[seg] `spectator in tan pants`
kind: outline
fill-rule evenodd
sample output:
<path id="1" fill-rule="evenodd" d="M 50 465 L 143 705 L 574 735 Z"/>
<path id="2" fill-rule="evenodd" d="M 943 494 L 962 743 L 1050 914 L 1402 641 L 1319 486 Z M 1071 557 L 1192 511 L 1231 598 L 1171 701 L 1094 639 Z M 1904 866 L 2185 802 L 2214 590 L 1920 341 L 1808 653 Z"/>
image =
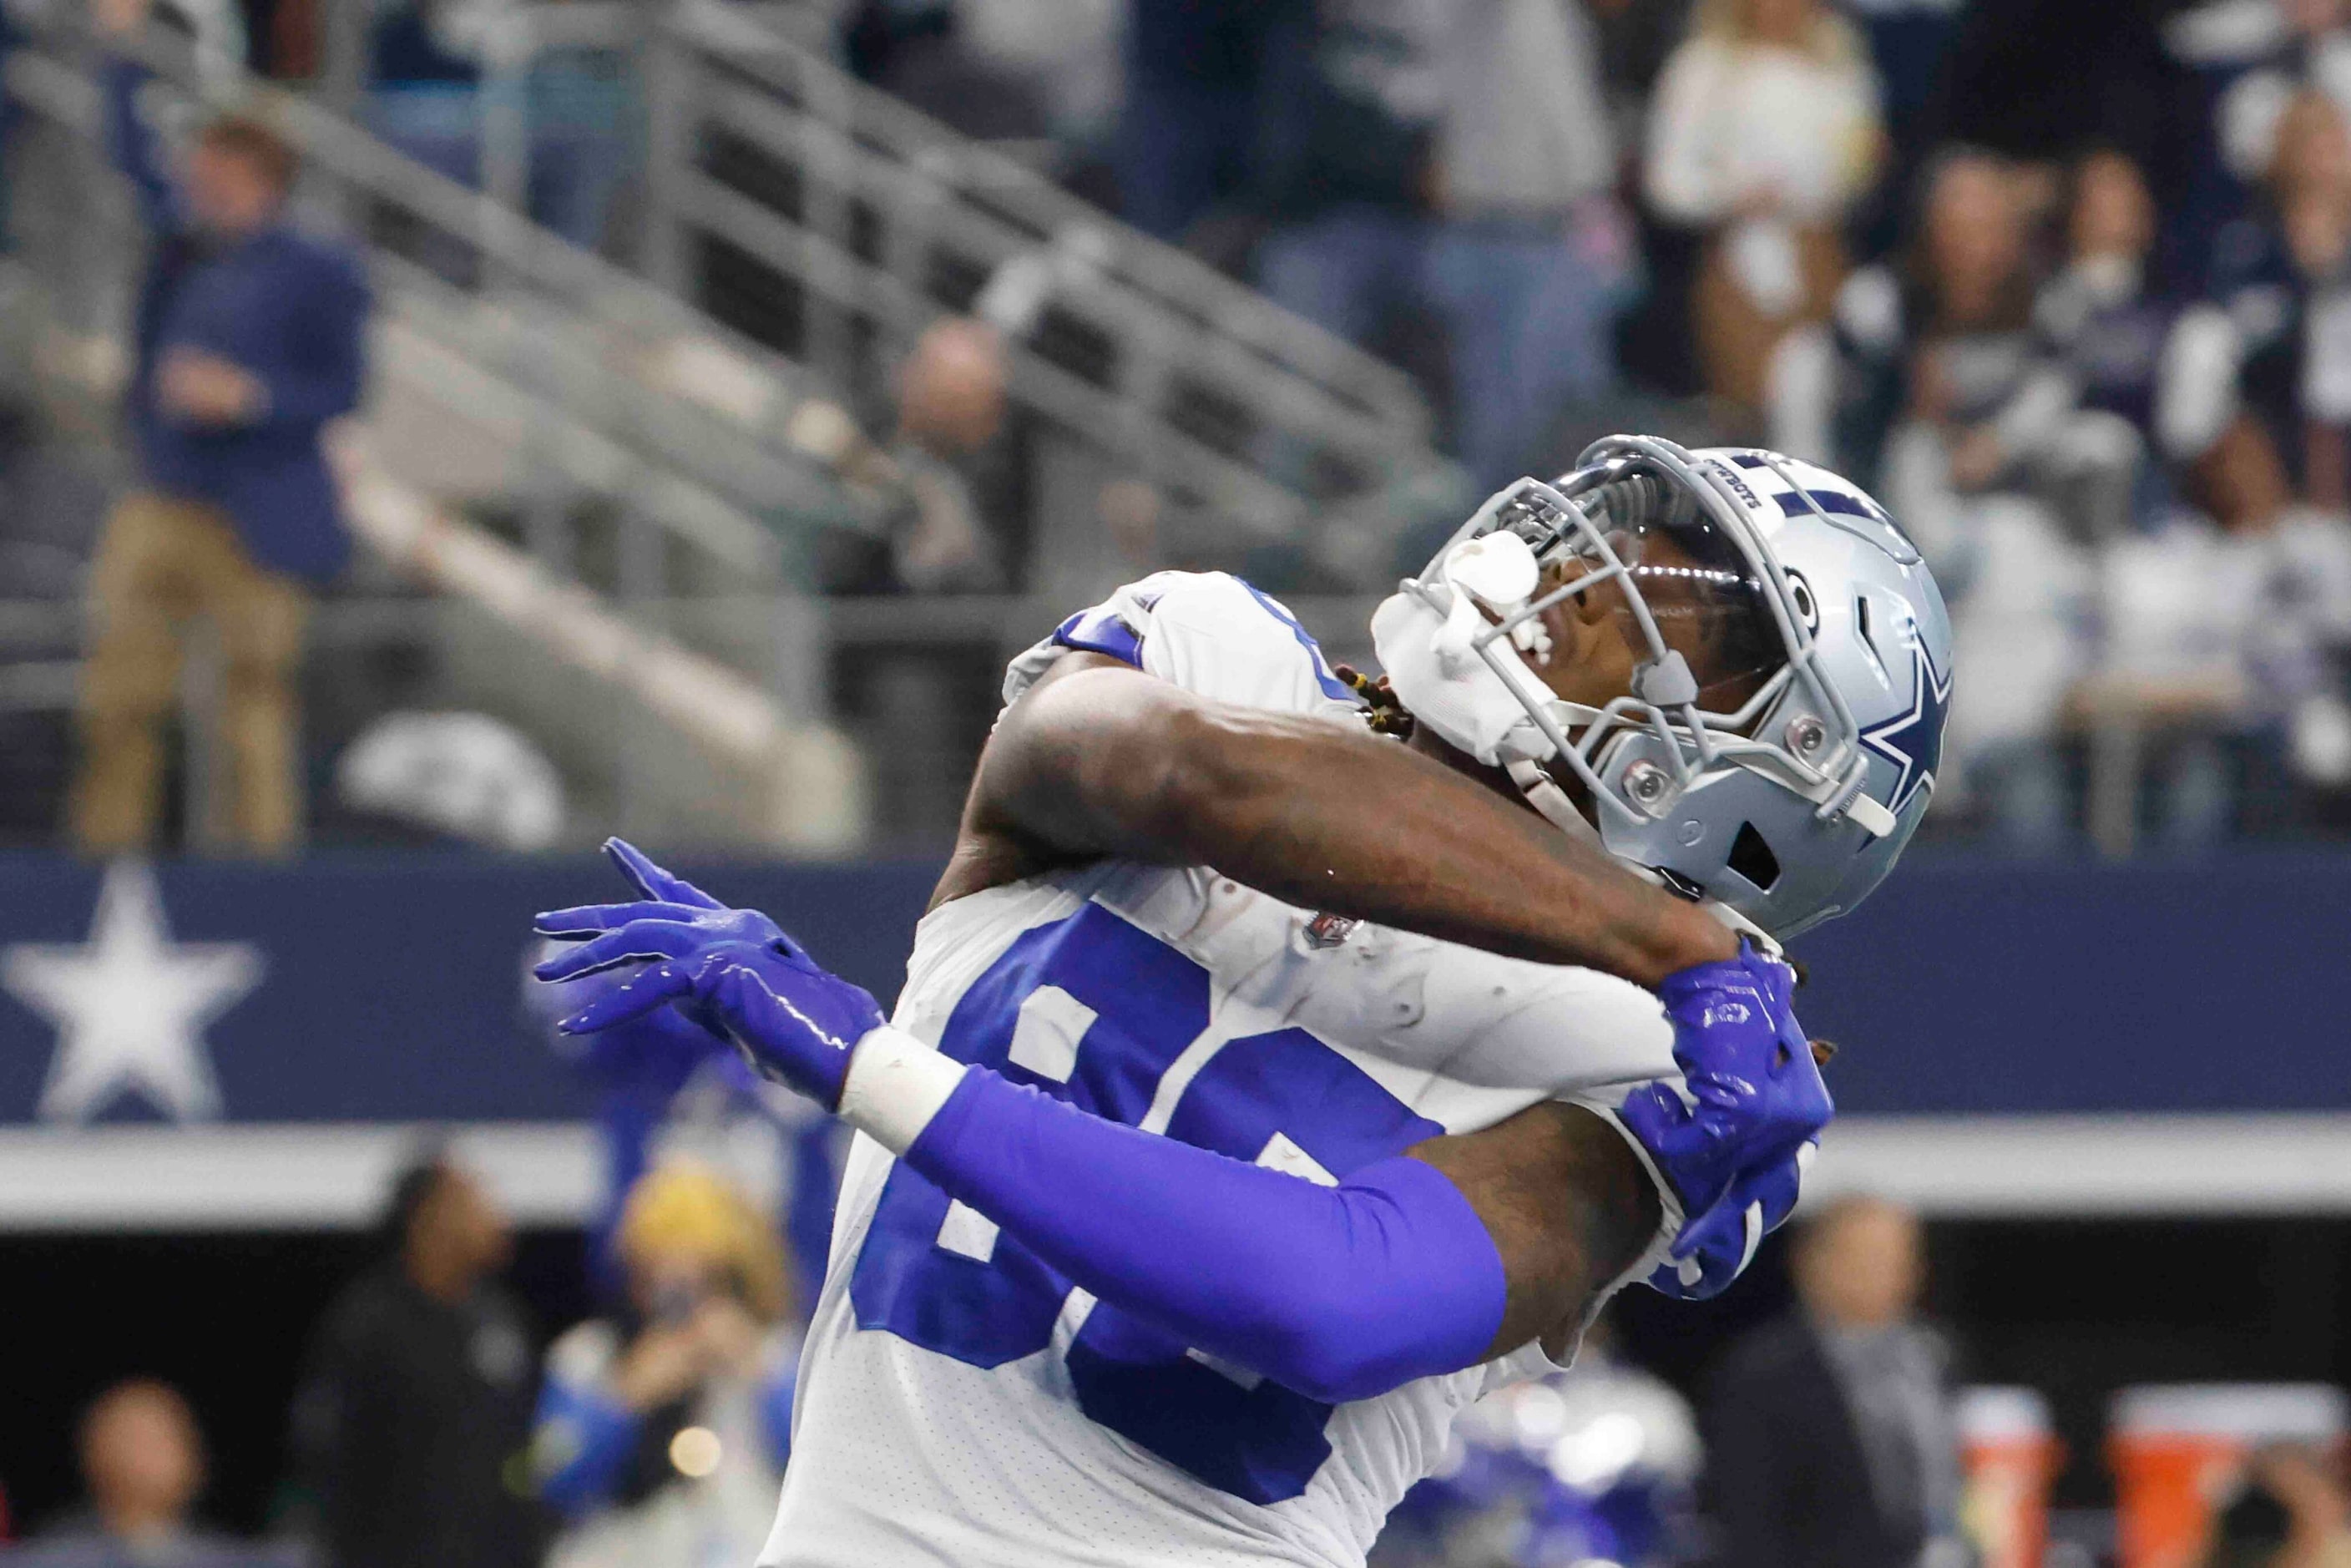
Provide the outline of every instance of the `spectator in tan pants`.
<path id="1" fill-rule="evenodd" d="M 200 616 L 213 624 L 225 666 L 220 722 L 234 770 L 234 841 L 252 853 L 283 853 L 298 833 L 293 681 L 311 588 L 339 571 L 349 548 L 319 439 L 324 425 L 357 404 L 367 292 L 357 267 L 343 253 L 287 227 L 281 211 L 296 170 L 289 152 L 265 124 L 234 116 L 211 121 L 197 137 L 177 183 L 166 177 L 138 105 L 144 72 L 120 57 L 107 68 L 107 120 L 116 162 L 135 186 L 153 246 L 135 321 L 136 371 L 127 402 L 143 482 L 108 518 L 91 580 L 94 643 L 82 688 L 83 757 L 70 807 L 75 843 L 91 854 L 137 850 L 152 840 L 160 809 L 162 723 L 175 691 L 183 636 Z M 118 38 L 144 26 L 145 0 L 100 0 L 100 26 Z"/>
<path id="2" fill-rule="evenodd" d="M 196 616 L 210 620 L 224 674 L 218 720 L 235 773 L 234 841 L 258 853 L 278 853 L 290 847 L 298 828 L 294 748 L 296 713 L 291 684 L 310 601 L 298 580 L 254 563 L 226 514 L 204 503 L 142 489 L 122 499 L 108 521 L 90 586 L 97 639 L 81 679 L 84 756 L 71 803 L 76 845 L 93 854 L 130 851 L 146 844 L 156 825 L 163 767 L 161 723 L 174 701 L 183 636 Z"/>

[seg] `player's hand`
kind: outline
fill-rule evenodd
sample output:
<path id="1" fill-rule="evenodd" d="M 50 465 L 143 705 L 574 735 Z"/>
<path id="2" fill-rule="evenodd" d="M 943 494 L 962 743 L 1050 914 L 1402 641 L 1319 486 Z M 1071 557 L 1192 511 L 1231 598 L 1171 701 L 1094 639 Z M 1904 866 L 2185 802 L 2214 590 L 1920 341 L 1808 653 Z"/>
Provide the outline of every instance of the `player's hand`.
<path id="1" fill-rule="evenodd" d="M 740 1086 L 748 1089 L 754 1082 L 748 1070 L 726 1037 L 688 1017 L 679 1006 L 653 1009 L 635 1019 L 581 1039 L 577 1062 L 608 1087 L 666 1104 L 694 1076 L 714 1063 L 723 1072 L 740 1075 Z M 681 904 L 712 911 L 722 907 L 716 899 L 659 868 L 626 843 L 615 840 L 606 845 L 607 852 L 645 904 Z M 533 1009 L 549 1022 L 579 1012 L 610 986 L 599 974 L 548 983 Z M 566 942 L 605 932 L 595 907 L 551 912 L 537 917 L 541 925 L 562 928 Z"/>
<path id="2" fill-rule="evenodd" d="M 1764 1236 L 1784 1223 L 1796 1207 L 1802 1177 L 1818 1148 L 1817 1140 L 1805 1143 L 1783 1160 L 1740 1174 L 1722 1198 L 1697 1220 L 1687 1222 L 1675 1239 L 1672 1258 L 1653 1270 L 1646 1282 L 1659 1292 L 1683 1300 L 1705 1300 L 1719 1293 L 1746 1270 Z"/>
<path id="3" fill-rule="evenodd" d="M 731 909 L 687 882 L 663 870 L 625 841 L 616 838 L 607 841 L 604 851 L 640 896 L 636 901 L 547 911 L 535 917 L 534 929 L 544 937 L 581 945 L 536 966 L 534 975 L 544 982 L 576 980 L 614 968 L 686 956 L 722 940 L 755 945 L 791 942 L 769 918 L 756 910 Z"/>
<path id="4" fill-rule="evenodd" d="M 722 1035 L 692 1019 L 677 1005 L 650 1010 L 635 1019 L 588 1037 L 572 1039 L 566 1058 L 606 1088 L 625 1092 L 664 1105 L 705 1069 L 715 1069 L 746 1090 L 757 1082 L 729 1041 Z M 601 975 L 544 986 L 535 1009 L 549 1024 L 579 1012 L 600 995 L 610 982 Z"/>
<path id="5" fill-rule="evenodd" d="M 759 912 L 730 909 L 654 865 L 632 847 L 615 839 L 607 850 L 644 898 L 635 903 L 550 912 L 536 923 L 540 935 L 581 945 L 537 967 L 534 972 L 546 982 L 591 978 L 586 1004 L 557 1026 L 567 1034 L 594 1033 L 638 1019 L 671 1003 L 680 1004 L 688 1017 L 733 1042 L 758 1070 L 837 1111 L 852 1047 L 883 1019 L 872 995 L 820 968 L 798 944 Z"/>
<path id="6" fill-rule="evenodd" d="M 1834 1112 L 1813 1051 L 1790 1008 L 1793 971 L 1743 944 L 1738 958 L 1682 970 L 1666 980 L 1659 989 L 1676 1034 L 1675 1056 L 1687 1089 L 1685 1094 L 1662 1081 L 1635 1090 L 1618 1113 L 1680 1197 L 1686 1218 L 1671 1250 L 1677 1263 L 1706 1250 L 1719 1259 L 1738 1238 L 1740 1267 L 1749 1254 L 1747 1210 L 1773 1224 L 1792 1208 L 1804 1145 L 1813 1143 Z"/>

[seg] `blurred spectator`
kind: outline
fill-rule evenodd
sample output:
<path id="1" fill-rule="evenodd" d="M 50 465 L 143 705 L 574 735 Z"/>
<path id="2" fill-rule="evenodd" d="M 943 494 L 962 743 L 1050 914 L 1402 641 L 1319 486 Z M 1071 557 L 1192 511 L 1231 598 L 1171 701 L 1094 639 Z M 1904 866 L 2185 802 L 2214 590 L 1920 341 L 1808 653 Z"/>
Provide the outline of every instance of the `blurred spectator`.
<path id="1" fill-rule="evenodd" d="M 1445 319 L 1448 340 L 1457 449 L 1480 488 L 1498 488 L 1527 469 L 1536 441 L 1565 405 L 1589 409 L 1616 386 L 1612 322 L 1632 291 L 1637 260 L 1632 221 L 1614 199 L 1618 152 L 1600 76 L 1597 32 L 1581 0 L 1473 0 L 1449 7 L 1435 51 L 1441 91 L 1436 167 L 1439 215 L 1428 262 L 1431 292 Z"/>
<path id="2" fill-rule="evenodd" d="M 187 1403 L 174 1388 L 151 1379 L 135 1379 L 115 1385 L 92 1403 L 80 1424 L 79 1456 L 89 1507 L 39 1534 L 5 1560 L 23 1568 L 231 1568 L 256 1561 L 256 1553 L 194 1524 L 191 1510 L 205 1481 L 202 1438 Z"/>
<path id="3" fill-rule="evenodd" d="M 153 246 L 135 320 L 136 365 L 128 402 L 143 480 L 107 520 L 90 584 L 96 634 L 81 691 L 85 754 L 71 808 L 73 839 L 88 853 L 113 853 L 144 846 L 155 831 L 162 779 L 160 728 L 174 694 L 183 620 L 193 613 L 210 617 L 225 660 L 222 726 L 235 768 L 234 841 L 246 851 L 272 854 L 290 849 L 298 831 L 292 676 L 312 585 L 334 576 L 349 552 L 335 487 L 319 443 L 323 425 L 355 407 L 360 392 L 360 337 L 369 298 L 355 262 L 341 251 L 297 234 L 281 217 L 296 163 L 287 146 L 261 121 L 232 116 L 212 120 L 199 135 L 178 185 L 167 179 L 136 101 L 144 71 L 120 57 L 106 67 L 108 125 L 115 159 L 135 187 Z M 110 37 L 125 38 L 145 24 L 144 0 L 106 0 L 99 18 Z"/>
<path id="4" fill-rule="evenodd" d="M 1837 294 L 1835 322 L 1849 367 L 1848 411 L 1842 447 L 1858 455 L 1870 452 L 1891 421 L 1909 416 L 1930 433 L 1949 485 L 1961 491 L 1981 491 L 2011 473 L 2052 417 L 2068 404 L 2069 390 L 2033 331 L 2028 193 L 2016 171 L 1997 158 L 1953 149 L 1940 156 L 1923 181 L 1918 225 L 1906 257 L 1854 273 Z"/>
<path id="5" fill-rule="evenodd" d="M 531 218 L 583 248 L 597 248 L 627 168 L 632 92 L 621 57 L 610 50 L 571 47 L 536 53 L 525 10 L 477 0 L 381 0 L 371 37 L 368 123 L 386 141 L 446 177 L 472 186 L 482 182 L 485 141 L 485 69 L 497 50 L 516 50 L 528 134 L 523 207 Z"/>
<path id="6" fill-rule="evenodd" d="M 1831 361 L 1824 323 L 1846 266 L 1838 225 L 1877 170 L 1883 143 L 1874 77 L 1855 30 L 1818 0 L 1708 0 L 1698 12 L 1693 36 L 1669 59 L 1650 110 L 1646 175 L 1648 199 L 1669 220 L 1706 230 L 1709 239 L 1693 299 L 1693 326 L 1708 390 L 1751 423 L 1798 393 L 1785 389 L 1825 382 Z M 1772 444 L 1804 457 L 1825 457 L 1821 431 L 1786 428 L 1776 419 L 1769 432 Z"/>
<path id="7" fill-rule="evenodd" d="M 2155 831 L 2174 844 L 2208 844 L 2231 829 L 2237 810 L 2234 752 L 2252 759 L 2268 755 L 2270 726 L 2283 721 L 2289 768 L 2307 784 L 2334 789 L 2351 779 L 2351 718 L 2342 698 L 2342 651 L 2351 639 L 2351 524 L 2346 524 L 2346 426 L 2351 423 L 2351 339 L 2345 336 L 2351 238 L 2351 138 L 2329 97 L 2305 90 L 2279 114 L 2262 202 L 2216 245 L 2218 301 L 2183 311 L 2171 336 L 2155 425 L 2166 455 L 2187 463 L 2181 488 L 2201 511 L 2116 547 L 2105 567 L 2105 655 L 2082 705 L 2099 723 L 2125 725 L 2150 758 Z"/>
<path id="8" fill-rule="evenodd" d="M 545 1535 L 542 1516 L 524 1494 L 533 1394 L 532 1351 L 518 1309 L 495 1281 L 511 1248 L 507 1221 L 475 1176 L 442 1155 L 412 1166 L 394 1185 L 384 1228 L 386 1258 L 337 1298 L 312 1345 L 294 1409 L 293 1445 L 299 1478 L 315 1503 L 321 1568 L 509 1568 L 536 1561 Z"/>
<path id="9" fill-rule="evenodd" d="M 967 136 L 987 141 L 1017 142 L 1050 141 L 1063 151 L 1063 170 L 1105 147 L 1118 97 L 1121 10 L 1115 0 L 854 0 L 834 21 L 846 57 L 855 73 Z"/>
<path id="10" fill-rule="evenodd" d="M 2074 409 L 2048 438 L 2049 481 L 2063 493 L 2059 504 L 2090 539 L 2117 538 L 2131 521 L 2132 490 L 2144 456 L 2151 453 L 2193 460 L 2218 438 L 2214 389 L 2181 385 L 2173 338 L 2180 306 L 2149 274 L 2156 224 L 2153 201 L 2137 164 L 2117 151 L 2103 148 L 2081 159 L 2074 170 L 2064 265 L 2035 298 L 2034 319 L 2068 383 Z"/>
<path id="11" fill-rule="evenodd" d="M 1839 293 L 1835 317 L 1844 380 L 1837 419 L 1844 451 L 1871 453 L 1885 431 L 1878 489 L 1926 554 L 1952 604 L 1957 661 L 1970 672 L 1955 695 L 1938 793 L 1980 800 L 1997 834 L 2014 846 L 2049 848 L 2067 832 L 2069 809 L 2056 746 L 2068 695 L 2089 654 L 2093 573 L 2086 545 L 2033 490 L 2037 454 L 2074 407 L 2074 391 L 2045 340 L 2034 330 L 2024 188 L 2006 164 L 1979 153 L 1949 152 L 1929 172 L 1918 235 L 1906 261 L 1857 271 Z"/>
<path id="12" fill-rule="evenodd" d="M 1416 0 L 1336 0 L 1329 5 L 1285 6 L 1266 30 L 1262 116 L 1258 126 L 1252 203 L 1269 229 L 1256 248 L 1258 285 L 1277 303 L 1359 345 L 1369 343 L 1390 318 L 1422 299 L 1430 199 L 1437 172 L 1432 161 L 1440 83 L 1435 54 L 1442 16 Z"/>
<path id="13" fill-rule="evenodd" d="M 1009 550 L 999 530 L 1008 528 L 1010 519 L 986 517 L 978 497 L 987 481 L 980 472 L 1006 425 L 1007 350 L 1002 337 L 991 325 L 967 318 L 947 318 L 928 327 L 898 373 L 897 438 L 891 452 L 903 469 L 913 505 L 907 524 L 892 539 L 897 580 L 916 591 L 975 591 L 1007 586 Z"/>
<path id="14" fill-rule="evenodd" d="M 1444 326 L 1455 446 L 1480 486 L 1500 486 L 1529 465 L 1535 444 L 1564 405 L 1590 406 L 1614 387 L 1612 319 L 1629 291 L 1635 261 L 1631 223 L 1611 197 L 1617 162 L 1592 22 L 1580 2 L 1493 0 L 1438 8 L 1407 0 L 1353 0 L 1290 13 L 1270 31 L 1255 202 L 1270 227 L 1256 250 L 1259 284 L 1275 301 L 1359 345 L 1375 345 L 1413 312 L 1433 312 Z"/>
<path id="15" fill-rule="evenodd" d="M 2158 841 L 2175 849 L 2207 848 L 2230 830 L 2237 800 L 2230 743 L 2241 739 L 2258 710 L 2247 660 L 2266 590 L 2267 556 L 2260 539 L 2220 530 L 2199 517 L 2174 516 L 2160 528 L 2119 541 L 2101 556 L 2100 605 L 2105 632 L 2097 664 L 2081 682 L 2074 699 L 2085 727 L 2137 750 L 2144 775 L 2133 797 L 2105 807 L 2118 821 L 2090 824 L 2105 834 L 2136 831 L 2143 816 Z"/>
<path id="16" fill-rule="evenodd" d="M 590 1270 L 600 1293 L 622 1301 L 629 1295 L 629 1274 L 620 1252 L 621 1223 L 630 1197 L 648 1172 L 671 1160 L 722 1172 L 737 1192 L 775 1194 L 758 1207 L 781 1217 L 789 1262 L 795 1270 L 787 1292 L 799 1300 L 813 1300 L 819 1290 L 831 1231 L 833 1199 L 850 1136 L 843 1124 L 756 1073 L 735 1049 L 669 1009 L 587 1040 L 557 1032 L 555 1023 L 584 1004 L 580 982 L 526 983 L 525 1005 L 546 1030 L 557 1052 L 580 1068 L 597 1093 L 604 1192 L 590 1228 Z"/>
<path id="17" fill-rule="evenodd" d="M 1461 1413 L 1446 1459 L 1395 1509 L 1371 1560 L 1374 1568 L 1538 1568 L 1604 1563 L 1625 1568 L 1661 1568 L 1690 1561 L 1694 1543 L 1693 1487 L 1701 1461 L 1695 1425 L 1687 1405 L 1663 1381 L 1611 1355 L 1604 1322 L 1593 1327 L 1571 1370 L 1499 1389 Z"/>
<path id="18" fill-rule="evenodd" d="M 1705 1491 L 1718 1539 L 1713 1561 L 1726 1568 L 1913 1568 L 1930 1541 L 1956 1533 L 1960 1473 L 1942 1341 L 1912 1318 L 1925 1271 L 1917 1217 L 1886 1200 L 1856 1197 L 1830 1202 L 1799 1231 L 1790 1254 L 1801 1307 L 1784 1322 L 1758 1331 L 1729 1351 L 1700 1413 L 1708 1458 Z"/>
<path id="19" fill-rule="evenodd" d="M 1312 0 L 1134 0 L 1128 9 L 1124 54 L 1125 98 L 1120 112 L 1113 152 L 1123 217 L 1153 236 L 1176 243 L 1210 211 L 1240 196 L 1249 182 L 1267 32 L 1311 8 Z"/>
<path id="20" fill-rule="evenodd" d="M 956 315 L 932 322 L 897 368 L 888 410 L 871 423 L 888 422 L 893 432 L 886 444 L 869 437 L 848 410 L 824 399 L 810 399 L 793 413 L 789 437 L 799 451 L 822 462 L 887 512 L 883 529 L 840 529 L 827 538 L 819 578 L 831 592 L 1000 592 L 1012 583 L 1024 551 L 1028 457 L 1006 395 L 1010 366 L 1006 334 L 987 319 Z"/>
<path id="21" fill-rule="evenodd" d="M 2231 387 L 2248 426 L 2231 433 L 2226 470 L 2214 473 L 2213 510 L 2229 523 L 2266 522 L 2294 491 L 2334 511 L 2347 503 L 2341 431 L 2351 420 L 2351 338 L 2343 331 L 2346 248 L 2351 248 L 2351 137 L 2341 114 L 2325 96 L 2309 92 L 2294 99 L 2281 118 L 2263 200 L 2253 214 L 2230 226 L 2216 244 L 2213 287 L 2220 313 L 2205 312 L 2217 343 L 2205 371 L 2224 392 Z"/>
<path id="22" fill-rule="evenodd" d="M 2241 70 L 2218 101 L 2216 134 L 2228 170 L 2248 184 L 2260 182 L 2272 167 L 2278 151 L 2278 135 L 2287 110 L 2300 93 L 2314 91 L 2328 99 L 2340 113 L 2351 114 L 2351 12 L 2343 0 L 2272 0 L 2266 4 L 2234 5 L 2236 27 L 2233 53 Z"/>
<path id="23" fill-rule="evenodd" d="M 453 24 L 459 8 L 448 0 L 406 0 L 379 9 L 370 40 L 370 94 L 365 112 L 371 128 L 391 145 L 448 178 L 471 185 L 477 176 L 479 130 L 478 94 L 481 72 L 470 40 L 459 36 Z"/>
<path id="24" fill-rule="evenodd" d="M 573 1521 L 549 1558 L 553 1568 L 605 1568 L 749 1561 L 767 1540 L 789 1441 L 799 1336 L 787 1325 L 789 1287 L 774 1224 L 713 1168 L 673 1160 L 638 1180 L 629 1193 L 613 1240 L 627 1293 L 618 1311 L 569 1331 L 549 1352 L 533 1453 L 543 1495 Z"/>
<path id="25" fill-rule="evenodd" d="M 2220 1513 L 2199 1568 L 2345 1568 L 2351 1563 L 2351 1493 L 2346 1493 L 2340 1472 L 2340 1458 L 2287 1445 L 2256 1454 L 2242 1490 Z"/>
<path id="26" fill-rule="evenodd" d="M 2249 533 L 2270 527 L 2284 497 L 2275 485 L 2246 482 L 2248 458 L 2257 478 L 2275 465 L 2259 462 L 2261 443 L 2247 425 L 2228 421 L 2228 381 L 2200 312 L 2181 313 L 2150 286 L 2146 270 L 2154 238 L 2153 202 L 2131 161 L 2107 150 L 2083 160 L 2075 175 L 2068 266 L 2042 290 L 2035 316 L 2064 367 L 2080 408 L 2053 427 L 2045 445 L 2052 480 L 2070 486 L 2074 519 L 2103 548 L 2100 605 L 2105 629 L 2098 670 L 2074 696 L 2086 722 L 2170 731 L 2151 758 L 2158 836 L 2176 848 L 2206 845 L 2228 828 L 2233 794 L 2219 733 L 2247 713 L 2243 660 L 2266 570 Z M 2132 484 L 2143 451 L 2189 465 L 2185 485 L 2230 530 L 2216 533 L 2199 517 L 2167 509 L 2145 535 L 2126 535 Z"/>

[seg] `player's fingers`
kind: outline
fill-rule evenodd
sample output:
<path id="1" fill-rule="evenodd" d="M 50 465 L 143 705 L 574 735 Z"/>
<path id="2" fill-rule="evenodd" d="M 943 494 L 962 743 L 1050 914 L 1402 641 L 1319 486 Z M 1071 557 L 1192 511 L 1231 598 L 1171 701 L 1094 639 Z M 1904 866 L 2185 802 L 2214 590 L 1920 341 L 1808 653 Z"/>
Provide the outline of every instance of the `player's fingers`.
<path id="1" fill-rule="evenodd" d="M 629 903 L 596 904 L 541 912 L 534 916 L 534 930 L 541 936 L 559 940 L 579 940 L 623 926 L 637 919 L 660 919 L 686 922 L 704 913 L 699 907 L 674 902 L 641 901 Z"/>
<path id="2" fill-rule="evenodd" d="M 1740 1256 L 1745 1251 L 1748 1208 L 1753 1206 L 1741 1201 L 1743 1193 L 1736 1187 L 1696 1220 L 1687 1224 L 1669 1248 L 1669 1256 L 1677 1260 L 1707 1253 Z M 1760 1240 L 1760 1209 L 1756 1222 Z"/>
<path id="3" fill-rule="evenodd" d="M 1677 1262 L 1696 1255 L 1714 1236 L 1719 1206 L 1697 1218 L 1687 1223 L 1669 1246 L 1668 1257 Z"/>
<path id="4" fill-rule="evenodd" d="M 708 938 L 691 926 L 658 920 L 640 920 L 551 956 L 534 967 L 534 976 L 544 982 L 575 979 L 632 962 L 653 961 L 686 956 L 706 946 Z"/>
<path id="5" fill-rule="evenodd" d="M 661 867 L 630 843 L 617 836 L 606 840 L 604 852 L 624 876 L 649 900 L 677 903 L 705 909 L 725 908 L 723 903 Z"/>
<path id="6" fill-rule="evenodd" d="M 558 1023 L 559 1031 L 568 1034 L 591 1033 L 635 1019 L 674 999 L 691 994 L 693 986 L 684 966 L 673 960 L 653 966 L 606 988 L 585 1007 Z"/>
<path id="7" fill-rule="evenodd" d="M 1778 1228 L 1793 1212 L 1800 1192 L 1802 1176 L 1814 1145 L 1802 1145 L 1798 1154 L 1751 1183 L 1741 1183 L 1736 1190 L 1751 1199 L 1758 1209 L 1762 1230 L 1767 1233 Z"/>
<path id="8" fill-rule="evenodd" d="M 1784 1180 L 1775 1182 L 1763 1196 L 1766 1231 L 1777 1228 L 1792 1216 L 1801 1197 L 1802 1183 L 1817 1156 L 1819 1145 L 1816 1139 L 1800 1145 L 1792 1160 L 1791 1169 Z"/>

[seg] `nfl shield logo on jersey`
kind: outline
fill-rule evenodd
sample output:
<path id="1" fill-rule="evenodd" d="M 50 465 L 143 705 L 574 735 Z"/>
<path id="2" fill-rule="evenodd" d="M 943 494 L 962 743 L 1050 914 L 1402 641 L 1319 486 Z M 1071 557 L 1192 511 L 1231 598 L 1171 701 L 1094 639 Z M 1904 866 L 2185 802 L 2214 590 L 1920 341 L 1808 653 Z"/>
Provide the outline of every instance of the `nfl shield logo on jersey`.
<path id="1" fill-rule="evenodd" d="M 1318 950 L 1325 950 L 1340 946 L 1347 941 L 1360 923 L 1357 919 L 1322 912 L 1313 916 L 1304 928 L 1305 939 L 1310 946 Z"/>

